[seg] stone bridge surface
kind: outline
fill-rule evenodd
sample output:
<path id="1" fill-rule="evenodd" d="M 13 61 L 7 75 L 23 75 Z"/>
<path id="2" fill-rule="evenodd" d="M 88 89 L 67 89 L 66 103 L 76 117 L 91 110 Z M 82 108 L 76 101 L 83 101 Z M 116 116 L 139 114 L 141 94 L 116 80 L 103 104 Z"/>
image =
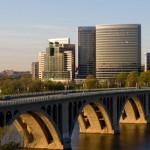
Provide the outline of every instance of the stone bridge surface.
<path id="1" fill-rule="evenodd" d="M 16 97 L 12 97 L 8 100 L 0 101 L 0 126 L 2 127 L 8 125 L 14 124 L 21 136 L 24 144 L 23 146 L 29 148 L 36 148 L 59 149 L 71 149 L 71 136 L 76 123 L 77 121 L 79 125 L 81 133 L 100 133 L 110 134 L 119 133 L 119 123 L 149 123 L 150 103 L 150 89 L 123 89 L 119 90 L 93 91 L 86 92 L 72 93 L 65 94 L 47 95 L 40 96 Z"/>

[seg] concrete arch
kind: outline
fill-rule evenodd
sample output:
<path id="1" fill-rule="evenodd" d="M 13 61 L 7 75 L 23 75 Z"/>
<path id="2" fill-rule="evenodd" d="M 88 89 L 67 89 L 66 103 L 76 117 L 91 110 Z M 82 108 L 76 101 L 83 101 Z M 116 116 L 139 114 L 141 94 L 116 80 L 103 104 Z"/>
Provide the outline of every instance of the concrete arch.
<path id="1" fill-rule="evenodd" d="M 145 120 L 145 116 L 142 105 L 138 97 L 134 96 L 131 96 L 133 97 L 129 97 L 128 100 L 127 98 L 124 104 L 122 109 L 121 110 L 120 115 L 119 119 L 120 118 L 119 122 L 122 123 L 147 123 L 146 118 Z"/>
<path id="2" fill-rule="evenodd" d="M 90 102 L 83 104 L 80 110 L 78 110 L 78 112 L 74 121 L 73 120 L 74 125 L 73 123 L 73 127 L 74 129 L 75 124 L 78 118 L 79 125 L 81 129 L 80 131 L 86 133 L 112 133 L 110 134 L 114 133 L 114 130 L 113 130 L 109 115 L 105 107 L 102 103 L 98 101 L 93 101 L 95 102 L 91 102 L 97 107 L 97 110 L 93 108 L 90 104 Z M 83 110 L 86 115 L 88 122 L 90 126 L 91 127 L 87 128 L 84 122 L 86 122 L 82 119 L 86 116 L 82 116 Z M 102 119 L 105 125 L 105 127 L 102 127 L 102 123 L 101 125 Z M 101 116 L 102 118 L 98 117 Z M 73 132 L 73 128 L 72 130 Z M 97 111 L 99 112 L 96 112 Z"/>
<path id="3" fill-rule="evenodd" d="M 98 118 L 94 110 L 90 104 L 87 104 L 84 108 L 80 115 L 79 114 L 78 121 L 80 126 L 80 130 L 81 134 L 82 132 L 84 133 L 88 132 L 89 133 L 100 133 L 102 129 L 99 122 Z"/>
<path id="4" fill-rule="evenodd" d="M 112 128 L 112 123 L 110 119 L 109 113 L 108 113 L 106 108 L 105 108 L 103 104 L 97 101 L 95 101 L 95 103 L 100 110 L 103 116 L 106 126 L 105 132 L 103 133 L 114 133 L 113 126 Z"/>
<path id="5" fill-rule="evenodd" d="M 22 136 L 24 147 L 31 148 L 40 148 L 57 149 L 61 149 L 63 148 L 61 135 L 55 124 L 55 123 L 43 110 L 43 112 L 35 110 L 33 111 L 29 111 L 21 112 L 13 117 L 11 121 L 11 123 L 14 123 L 20 134 Z"/>

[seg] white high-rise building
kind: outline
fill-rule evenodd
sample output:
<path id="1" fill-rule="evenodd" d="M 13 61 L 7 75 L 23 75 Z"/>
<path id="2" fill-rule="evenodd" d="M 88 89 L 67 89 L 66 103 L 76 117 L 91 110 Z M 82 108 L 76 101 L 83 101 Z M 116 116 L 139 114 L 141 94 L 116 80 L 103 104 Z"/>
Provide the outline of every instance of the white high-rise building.
<path id="1" fill-rule="evenodd" d="M 44 56 L 45 52 L 39 52 L 38 56 L 39 66 L 39 79 L 42 79 L 42 71 L 44 71 Z"/>

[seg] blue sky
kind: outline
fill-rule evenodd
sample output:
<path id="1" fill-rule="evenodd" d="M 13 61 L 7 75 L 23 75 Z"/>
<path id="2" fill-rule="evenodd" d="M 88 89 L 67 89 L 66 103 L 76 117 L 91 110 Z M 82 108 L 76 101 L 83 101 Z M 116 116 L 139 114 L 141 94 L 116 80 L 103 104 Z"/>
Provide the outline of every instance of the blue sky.
<path id="1" fill-rule="evenodd" d="M 77 50 L 78 26 L 88 26 L 100 24 L 123 24 L 121 23 L 130 24 L 141 24 L 142 30 L 142 63 L 143 61 L 144 52 L 150 51 L 150 0 L 127 0 L 123 1 L 119 0 L 73 0 L 75 1 L 67 0 L 62 0 L 58 1 L 52 0 L 0 0 L 0 71 L 7 69 L 11 69 L 20 71 L 23 70 L 31 70 L 31 62 L 38 60 L 38 52 L 43 51 L 48 45 L 47 38 L 55 38 L 70 37 L 71 43 L 76 44 L 76 52 Z"/>

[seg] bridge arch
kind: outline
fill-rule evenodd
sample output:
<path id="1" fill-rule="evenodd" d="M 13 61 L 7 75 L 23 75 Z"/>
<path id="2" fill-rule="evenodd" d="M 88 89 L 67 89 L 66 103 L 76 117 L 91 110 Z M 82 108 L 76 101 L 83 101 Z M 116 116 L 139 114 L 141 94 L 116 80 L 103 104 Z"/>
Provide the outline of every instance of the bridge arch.
<path id="1" fill-rule="evenodd" d="M 3 127 L 4 125 L 4 115 L 1 111 L 0 113 L 0 127 Z"/>
<path id="2" fill-rule="evenodd" d="M 7 123 L 11 120 L 13 116 L 11 111 L 7 111 L 6 116 L 6 123 Z"/>
<path id="3" fill-rule="evenodd" d="M 51 115 L 51 105 L 48 105 L 47 110 L 48 115 L 52 116 Z"/>
<path id="4" fill-rule="evenodd" d="M 76 101 L 74 102 L 69 104 L 69 109 L 70 113 L 69 120 L 69 125 L 72 121 L 72 125 L 70 125 L 71 129 L 70 134 L 72 134 L 72 132 L 77 121 L 77 119 L 80 127 L 80 132 L 89 133 L 114 133 L 114 132 L 111 121 L 109 115 L 108 111 L 107 110 L 103 104 L 101 102 L 97 101 L 88 102 L 83 104 L 79 101 L 78 104 L 78 111 L 76 108 L 77 103 Z M 76 116 L 74 116 L 74 114 L 71 109 L 72 107 L 74 112 L 75 111 L 77 110 Z"/>
<path id="5" fill-rule="evenodd" d="M 20 112 L 13 116 L 11 120 L 9 120 L 8 125 L 12 124 L 13 122 L 21 136 L 23 141 L 24 147 L 31 148 L 46 148 L 59 149 L 63 149 L 62 140 L 61 134 L 55 122 L 45 111 L 36 109 L 34 110 L 29 110 L 31 111 L 25 110 L 24 110 Z"/>
<path id="6" fill-rule="evenodd" d="M 139 98 L 135 96 L 130 96 L 132 97 L 125 98 L 127 99 L 122 102 L 124 103 L 122 108 L 119 110 L 121 110 L 120 113 L 119 122 L 122 123 L 147 123 L 147 121 L 146 121 L 144 112 L 143 107 L 141 103 Z"/>

